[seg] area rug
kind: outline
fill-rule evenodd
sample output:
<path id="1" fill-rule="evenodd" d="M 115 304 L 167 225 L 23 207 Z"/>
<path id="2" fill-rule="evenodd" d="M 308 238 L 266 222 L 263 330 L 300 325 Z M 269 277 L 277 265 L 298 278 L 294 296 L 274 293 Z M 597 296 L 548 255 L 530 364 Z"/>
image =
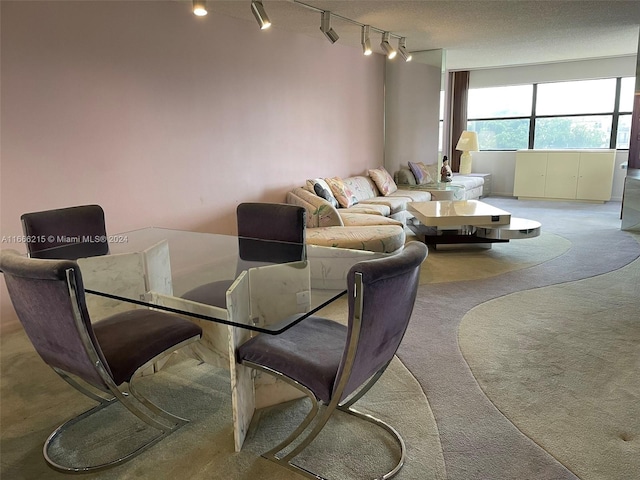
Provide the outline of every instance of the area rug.
<path id="1" fill-rule="evenodd" d="M 247 479 L 295 480 L 302 477 L 263 458 L 259 455 L 276 444 L 300 422 L 308 410 L 309 404 L 303 400 L 260 411 L 255 417 L 242 452 L 234 453 L 229 378 L 227 371 L 176 354 L 168 366 L 156 374 L 140 379 L 137 389 L 170 412 L 189 419 L 189 423 L 131 461 L 115 468 L 94 474 L 84 474 L 81 478 L 112 479 Z M 1 461 L 0 477 L 4 479 L 62 479 L 70 476 L 55 472 L 46 465 L 42 455 L 42 445 L 49 434 L 63 421 L 95 404 L 70 387 L 39 359 L 22 331 L 2 336 L 1 357 Z M 396 358 L 376 385 L 358 404 L 361 410 L 384 419 L 399 429 L 407 444 L 407 461 L 397 478 L 416 480 L 428 479 L 445 480 L 446 474 L 437 427 L 426 398 L 419 385 Z M 300 463 L 332 478 L 370 478 L 393 467 L 398 452 L 389 436 L 382 430 L 341 413 L 299 458 Z M 100 454 L 117 453 L 118 449 L 105 449 L 103 438 L 108 437 L 127 443 L 124 433 L 144 434 L 145 426 L 118 405 L 102 411 L 100 416 L 89 419 L 74 431 L 70 441 L 57 450 L 59 459 L 85 460 Z"/>
<path id="2" fill-rule="evenodd" d="M 467 280 L 477 280 L 496 276 L 511 271 L 524 269 L 550 260 L 565 253 L 571 246 L 571 242 L 563 237 L 543 231 L 539 237 L 504 243 L 489 244 L 489 248 L 474 245 L 468 246 L 459 245 L 448 248 L 431 249 L 421 271 L 420 284 L 453 282 Z"/>
<path id="3" fill-rule="evenodd" d="M 458 343 L 458 326 L 467 312 L 481 304 L 517 292 L 589 278 L 623 268 L 640 256 L 640 246 L 631 234 L 620 230 L 620 204 L 613 203 L 597 205 L 566 202 L 533 202 L 489 197 L 486 202 L 511 212 L 514 216 L 541 221 L 544 232 L 560 236 L 571 243 L 570 248 L 560 255 L 532 266 L 481 279 L 449 282 L 427 283 L 420 286 L 413 318 L 398 355 L 421 384 L 428 398 L 438 424 L 446 465 L 448 478 L 464 480 L 509 480 L 520 479 L 543 480 L 574 479 L 578 477 L 552 454 L 518 429 L 484 394 L 463 356 Z M 524 313 L 526 309 L 524 304 L 515 314 Z M 468 263 L 469 271 L 476 265 Z M 588 436 L 583 442 L 593 441 Z"/>
<path id="4" fill-rule="evenodd" d="M 619 270 L 584 280 L 515 293 L 477 306 L 464 316 L 459 331 L 460 348 L 476 379 L 492 403 L 521 431 L 584 480 L 637 479 L 640 473 L 640 259 Z"/>

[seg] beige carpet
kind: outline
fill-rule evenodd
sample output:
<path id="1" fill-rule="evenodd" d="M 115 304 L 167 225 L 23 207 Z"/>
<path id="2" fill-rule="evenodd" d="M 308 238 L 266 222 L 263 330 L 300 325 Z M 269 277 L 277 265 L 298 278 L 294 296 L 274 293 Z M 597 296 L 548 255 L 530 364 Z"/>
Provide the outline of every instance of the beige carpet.
<path id="1" fill-rule="evenodd" d="M 479 305 L 465 315 L 459 329 L 459 342 L 463 355 L 484 392 L 499 410 L 519 429 L 583 480 L 637 480 L 640 476 L 640 259 L 619 270 L 583 280 L 515 293 Z"/>
<path id="2" fill-rule="evenodd" d="M 191 422 L 130 462 L 105 472 L 87 475 L 81 478 L 120 479 L 264 479 L 285 480 L 302 478 L 296 474 L 262 458 L 260 454 L 274 445 L 304 417 L 308 408 L 306 399 L 260 412 L 241 453 L 234 453 L 228 373 L 177 355 L 169 366 L 158 374 L 139 380 L 139 390 L 173 413 L 189 418 Z M 42 443 L 59 423 L 93 405 L 64 382 L 41 361 L 22 332 L 2 336 L 1 361 L 1 463 L 0 478 L 9 480 L 68 478 L 47 467 L 42 456 Z M 361 409 L 385 419 L 399 430 L 407 443 L 408 455 L 406 464 L 397 479 L 446 479 L 438 431 L 426 398 L 419 385 L 397 358 L 374 388 L 359 403 Z M 393 467 L 396 451 L 393 443 L 385 432 L 341 413 L 338 421 L 332 421 L 321 435 L 300 458 L 301 463 L 333 478 L 370 478 Z M 114 432 L 105 427 L 105 421 L 86 423 L 67 447 L 67 455 L 79 454 L 74 449 L 100 446 L 103 435 L 123 436 L 118 431 L 128 425 L 129 413 L 115 409 L 113 413 L 118 426 Z"/>
<path id="3" fill-rule="evenodd" d="M 478 280 L 495 276 L 511 271 L 527 268 L 545 262 L 563 254 L 571 247 L 571 241 L 554 234 L 543 232 L 539 237 L 492 244 L 490 249 L 471 245 L 467 246 L 441 247 L 430 250 L 421 272 L 420 284 L 451 282 L 469 280 Z"/>
<path id="4" fill-rule="evenodd" d="M 289 425 L 294 426 L 306 408 L 305 402 L 296 402 L 258 414 L 242 453 L 232 452 L 232 436 L 227 373 L 183 358 L 157 375 L 145 379 L 141 384 L 162 406 L 191 420 L 188 425 L 133 461 L 116 469 L 83 478 L 157 478 L 292 479 L 300 477 L 261 458 L 259 454 L 275 443 Z M 39 359 L 22 333 L 2 335 L 0 353 L 1 379 L 0 404 L 1 414 L 0 477 L 13 479 L 68 478 L 50 470 L 42 458 L 41 446 L 45 438 L 58 424 L 92 404 L 63 382 Z M 448 473 L 453 479 L 486 478 L 482 472 L 492 471 L 490 466 L 474 460 L 472 470 L 461 470 L 459 464 L 453 474 L 445 471 L 441 441 L 443 433 L 437 427 L 429 404 L 420 386 L 400 361 L 396 360 L 374 390 L 360 402 L 363 408 L 378 414 L 399 429 L 408 444 L 408 460 L 398 479 L 445 479 Z M 421 283 L 445 286 L 445 282 L 499 278 L 501 274 L 542 264 L 567 252 L 572 243 L 562 237 L 544 231 L 539 238 L 494 245 L 490 250 L 467 249 L 431 251 L 422 270 Z M 377 462 L 381 470 L 389 466 L 390 458 L 383 438 L 368 439 L 358 424 L 332 425 L 310 452 L 320 464 L 317 469 L 336 478 L 366 478 L 371 472 L 370 463 Z M 345 302 L 337 302 L 324 312 L 328 317 L 343 321 Z M 405 340 L 405 352 L 425 351 L 426 344 L 415 345 L 411 334 Z M 470 435 L 469 424 L 462 426 L 462 435 Z M 443 436 L 451 437 L 451 425 Z M 439 391 L 429 391 L 430 397 Z M 461 450 L 460 456 L 470 456 Z"/>

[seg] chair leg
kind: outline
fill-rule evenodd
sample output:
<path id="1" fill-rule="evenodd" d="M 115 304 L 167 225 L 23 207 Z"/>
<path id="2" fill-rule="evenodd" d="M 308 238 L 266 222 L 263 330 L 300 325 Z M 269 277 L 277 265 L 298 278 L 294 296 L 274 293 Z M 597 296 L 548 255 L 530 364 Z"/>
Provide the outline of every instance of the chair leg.
<path id="1" fill-rule="evenodd" d="M 312 400 L 312 408 L 300 425 L 284 440 L 276 446 L 261 456 L 298 473 L 308 478 L 319 480 L 328 480 L 320 475 L 292 462 L 292 459 L 302 452 L 319 434 L 331 416 L 334 410 L 339 410 L 379 426 L 385 430 L 395 438 L 400 450 L 400 457 L 394 468 L 377 478 L 381 480 L 386 480 L 395 476 L 403 467 L 406 457 L 406 446 L 404 441 L 397 430 L 385 422 L 371 415 L 360 412 L 350 407 L 354 403 L 366 393 L 382 374 L 386 368 L 386 365 L 377 372 L 368 383 L 343 405 L 339 405 L 333 402 L 324 408 L 320 414 L 319 402 L 313 393 L 304 386 L 274 370 L 246 361 L 242 363 L 249 367 L 266 372 L 279 378 L 305 393 Z M 313 428 L 304 436 L 305 431 L 309 429 L 309 425 L 315 421 Z M 293 448 L 287 452 L 280 455 L 279 454 L 295 444 Z"/>
<path id="2" fill-rule="evenodd" d="M 112 394 L 112 398 L 105 398 L 96 394 L 59 369 L 55 369 L 65 381 L 90 398 L 99 402 L 98 405 L 67 421 L 58 427 L 47 439 L 43 447 L 43 455 L 49 466 L 55 470 L 65 473 L 86 473 L 99 471 L 119 465 L 133 458 L 146 450 L 180 427 L 186 424 L 188 420 L 172 414 L 164 410 L 139 393 L 131 381 L 122 390 L 114 384 L 109 385 L 109 392 L 104 392 Z M 145 423 L 160 432 L 149 440 L 116 458 L 97 465 L 79 466 L 63 465 L 53 460 L 50 452 L 53 442 L 72 426 L 80 421 L 117 402 L 119 402 L 130 412 Z M 162 354 L 140 367 L 132 377 L 137 378 L 137 374 L 166 354 Z"/>

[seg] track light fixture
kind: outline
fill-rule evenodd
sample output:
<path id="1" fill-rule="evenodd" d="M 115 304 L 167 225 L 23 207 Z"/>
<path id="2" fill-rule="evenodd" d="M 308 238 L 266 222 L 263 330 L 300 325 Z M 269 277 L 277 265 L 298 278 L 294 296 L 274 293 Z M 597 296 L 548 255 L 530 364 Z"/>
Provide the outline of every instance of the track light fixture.
<path id="1" fill-rule="evenodd" d="M 388 59 L 394 59 L 398 52 L 406 62 L 412 61 L 412 54 L 406 50 L 406 38 L 391 32 L 380 29 L 370 25 L 366 25 L 354 20 L 308 4 L 302 0 L 288 0 L 295 4 L 310 10 L 321 13 L 321 22 L 320 29 L 322 32 L 332 44 L 339 40 L 339 36 L 331 26 L 331 17 L 335 16 L 344 21 L 361 27 L 361 43 L 364 55 L 369 57 L 373 52 L 370 37 L 371 30 L 382 34 L 382 40 L 380 46 Z M 260 29 L 267 29 L 272 25 L 264 7 L 262 0 L 251 0 L 251 10 L 259 25 Z M 203 16 L 207 15 L 207 0 L 192 0 L 193 8 L 193 13 L 197 16 Z M 391 37 L 398 39 L 398 45 L 397 49 L 393 48 L 389 42 Z"/>
<path id="2" fill-rule="evenodd" d="M 261 0 L 252 0 L 251 5 L 251 9 L 261 29 L 266 29 L 270 27 L 271 23 L 265 10 L 263 4 Z"/>
<path id="3" fill-rule="evenodd" d="M 363 51 L 364 56 L 368 56 L 372 54 L 372 49 L 370 40 L 369 36 L 370 26 L 368 25 L 364 25 L 363 27 L 362 25 L 361 40 Z"/>
<path id="4" fill-rule="evenodd" d="M 207 15 L 206 2 L 205 0 L 193 0 L 193 13 L 197 16 L 203 16 Z"/>
<path id="5" fill-rule="evenodd" d="M 406 62 L 410 62 L 412 60 L 412 56 L 411 53 L 406 50 L 406 37 L 402 37 L 399 39 L 398 46 L 398 52 L 399 52 L 401 56 Z"/>
<path id="6" fill-rule="evenodd" d="M 389 32 L 384 32 L 382 36 L 382 41 L 380 45 L 383 50 L 387 56 L 388 59 L 394 59 L 397 53 L 395 49 L 393 48 L 389 42 L 390 34 Z"/>
<path id="7" fill-rule="evenodd" d="M 332 29 L 330 24 L 331 18 L 331 11 L 322 11 L 322 16 L 320 29 L 329 40 L 331 43 L 335 43 L 339 38 L 338 34 Z"/>

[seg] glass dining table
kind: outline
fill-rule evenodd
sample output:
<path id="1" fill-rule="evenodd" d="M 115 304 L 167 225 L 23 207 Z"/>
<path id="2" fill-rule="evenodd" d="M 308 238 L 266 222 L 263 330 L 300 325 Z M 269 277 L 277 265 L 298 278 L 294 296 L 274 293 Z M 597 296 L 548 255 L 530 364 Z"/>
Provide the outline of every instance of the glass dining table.
<path id="1" fill-rule="evenodd" d="M 233 236 L 150 227 L 108 236 L 109 252 L 105 255 L 91 256 L 92 243 L 106 240 L 102 238 L 80 238 L 74 243 L 52 249 L 46 253 L 52 258 L 75 258 L 82 273 L 87 307 L 93 323 L 115 313 L 136 308 L 154 308 L 183 316 L 200 325 L 203 330 L 202 340 L 191 345 L 188 353 L 195 358 L 230 371 L 235 449 L 240 450 L 254 410 L 300 397 L 300 392 L 286 384 L 257 376 L 234 360 L 236 348 L 255 334 L 278 335 L 346 294 L 346 277 L 351 266 L 362 260 L 382 256 L 373 252 L 270 241 Z M 221 282 L 228 284 L 223 305 L 211 305 L 186 299 L 182 296 L 194 289 L 206 289 Z"/>
<path id="2" fill-rule="evenodd" d="M 92 239 L 47 250 L 52 258 L 77 258 L 83 275 L 85 291 L 89 297 L 88 303 L 132 308 L 126 304 L 155 308 L 202 320 L 268 334 L 279 334 L 343 295 L 346 285 L 311 285 L 311 278 L 307 279 L 311 267 L 306 245 L 301 244 L 161 228 L 146 228 L 108 237 L 109 251 L 107 255 L 90 256 Z M 224 305 L 218 305 L 219 309 L 206 309 L 207 313 L 198 313 L 192 305 L 168 306 L 168 297 L 182 298 L 183 294 L 195 288 L 213 286 L 218 282 L 226 280 L 231 284 L 245 275 L 258 276 L 258 272 L 265 273 L 272 290 L 267 292 L 272 307 L 276 302 L 288 304 L 286 308 L 267 313 L 263 309 L 249 320 L 230 317 Z M 92 319 L 103 318 L 110 309 L 93 307 Z M 93 296 L 113 301 L 96 300 Z"/>

